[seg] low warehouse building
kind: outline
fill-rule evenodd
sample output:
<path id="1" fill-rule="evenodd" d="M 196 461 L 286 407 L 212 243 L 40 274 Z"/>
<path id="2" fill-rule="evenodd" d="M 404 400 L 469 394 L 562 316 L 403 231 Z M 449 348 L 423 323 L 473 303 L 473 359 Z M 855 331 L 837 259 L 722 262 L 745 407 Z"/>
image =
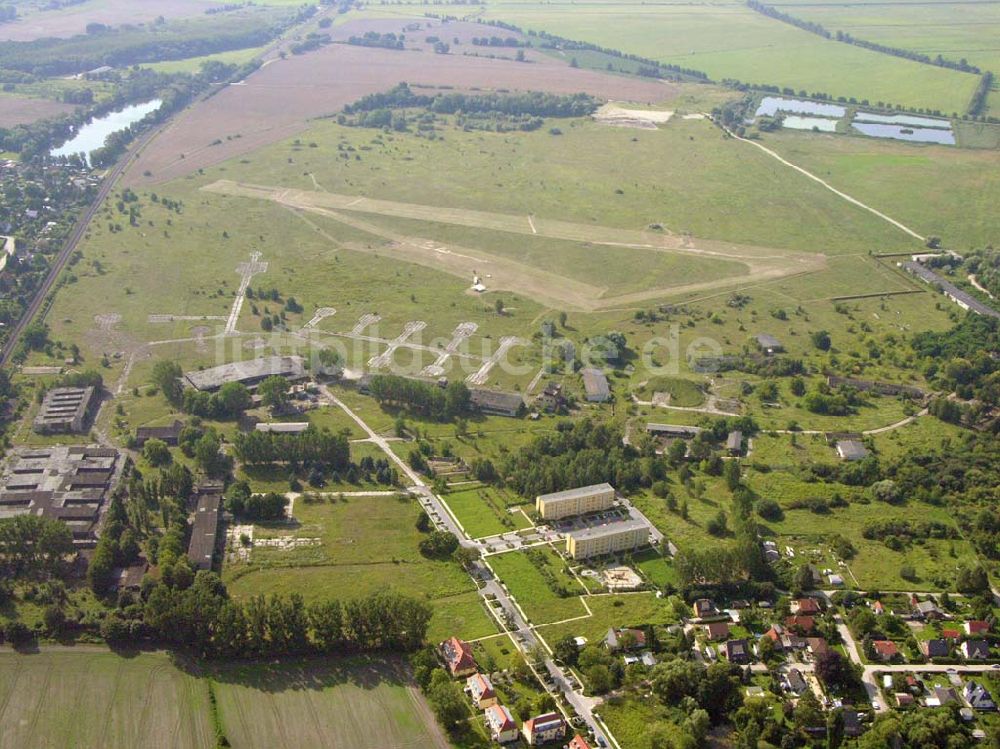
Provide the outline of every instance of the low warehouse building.
<path id="1" fill-rule="evenodd" d="M 292 381 L 305 379 L 306 373 L 302 357 L 294 356 L 271 356 L 230 363 L 202 370 L 197 370 L 185 373 L 184 378 L 193 387 L 201 391 L 214 391 L 231 382 L 237 382 L 249 387 L 255 386 L 268 377 L 277 375 Z"/>
<path id="2" fill-rule="evenodd" d="M 595 368 L 588 368 L 581 371 L 587 401 L 602 403 L 610 400 L 610 387 L 606 376 L 603 371 Z"/>
<path id="3" fill-rule="evenodd" d="M 199 498 L 192 529 L 188 552 L 189 559 L 197 570 L 211 570 L 213 566 L 219 527 L 221 503 L 221 495 L 215 492 L 202 494 Z"/>

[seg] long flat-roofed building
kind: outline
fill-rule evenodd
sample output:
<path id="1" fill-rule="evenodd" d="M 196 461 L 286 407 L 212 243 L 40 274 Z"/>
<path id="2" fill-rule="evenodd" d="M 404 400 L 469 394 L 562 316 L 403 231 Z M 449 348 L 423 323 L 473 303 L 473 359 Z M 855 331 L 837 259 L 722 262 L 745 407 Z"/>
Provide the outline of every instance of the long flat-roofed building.
<path id="1" fill-rule="evenodd" d="M 40 434 L 78 432 L 83 432 L 95 397 L 95 389 L 92 385 L 85 387 L 66 387 L 54 388 L 48 391 L 33 422 L 33 430 Z"/>
<path id="2" fill-rule="evenodd" d="M 614 487 L 607 483 L 603 483 L 537 496 L 536 500 L 536 510 L 543 519 L 550 520 L 555 520 L 571 516 L 608 509 L 613 505 L 615 494 Z"/>
<path id="3" fill-rule="evenodd" d="M 649 543 L 649 526 L 640 520 L 625 520 L 584 529 L 570 533 L 566 537 L 567 542 L 566 551 L 574 559 L 585 559 L 598 556 L 633 550 Z"/>
<path id="4" fill-rule="evenodd" d="M 202 494 L 199 498 L 189 544 L 188 557 L 197 570 L 211 570 L 213 566 L 220 518 L 221 495 L 214 492 Z"/>
<path id="5" fill-rule="evenodd" d="M 238 382 L 250 387 L 273 375 L 281 376 L 291 381 L 304 379 L 306 375 L 303 359 L 297 356 L 269 356 L 244 361 L 234 362 L 202 370 L 196 370 L 185 373 L 184 378 L 193 387 L 202 391 L 213 391 L 230 382 Z"/>

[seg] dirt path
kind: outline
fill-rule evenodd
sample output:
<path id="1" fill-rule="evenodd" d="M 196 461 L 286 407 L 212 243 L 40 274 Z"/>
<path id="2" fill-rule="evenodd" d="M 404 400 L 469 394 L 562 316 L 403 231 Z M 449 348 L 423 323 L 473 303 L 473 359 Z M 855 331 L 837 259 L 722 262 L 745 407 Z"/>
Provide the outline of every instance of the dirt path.
<path id="1" fill-rule="evenodd" d="M 585 224 L 518 215 L 370 199 L 357 196 L 265 186 L 221 180 L 201 188 L 209 192 L 272 201 L 291 209 L 336 246 L 364 252 L 373 252 L 444 271 L 464 279 L 488 270 L 493 288 L 519 291 L 543 303 L 587 311 L 607 310 L 668 297 L 762 282 L 825 269 L 826 256 L 708 240 L 698 240 L 653 232 Z M 680 253 L 738 262 L 748 269 L 744 275 L 610 296 L 607 289 L 487 252 L 456 246 L 443 247 L 429 238 L 408 236 L 365 221 L 358 213 L 404 218 L 612 247 L 676 254 Z M 359 243 L 340 243 L 304 216 L 306 212 L 321 215 L 389 241 L 387 245 L 375 248 Z"/>
<path id="2" fill-rule="evenodd" d="M 774 151 L 755 141 L 740 137 L 731 131 L 725 130 L 735 139 L 752 145 L 789 167 L 821 185 L 846 201 L 871 213 L 923 243 L 926 238 L 898 221 L 853 197 L 837 189 L 819 177 L 787 160 Z"/>

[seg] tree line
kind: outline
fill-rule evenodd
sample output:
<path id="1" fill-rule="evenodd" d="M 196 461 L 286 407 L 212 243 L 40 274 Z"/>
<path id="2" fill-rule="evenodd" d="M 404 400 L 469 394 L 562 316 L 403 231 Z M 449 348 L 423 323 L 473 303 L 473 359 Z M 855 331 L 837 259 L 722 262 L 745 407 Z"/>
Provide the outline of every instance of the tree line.
<path id="1" fill-rule="evenodd" d="M 965 57 L 958 61 L 949 60 L 939 54 L 934 57 L 915 51 L 886 45 L 857 38 L 849 33 L 840 31 L 832 33 L 821 24 L 796 17 L 757 0 L 747 0 L 747 7 L 766 16 L 794 26 L 827 39 L 854 45 L 880 53 L 899 57 L 921 63 L 977 74 L 981 72 L 979 68 L 969 64 Z"/>

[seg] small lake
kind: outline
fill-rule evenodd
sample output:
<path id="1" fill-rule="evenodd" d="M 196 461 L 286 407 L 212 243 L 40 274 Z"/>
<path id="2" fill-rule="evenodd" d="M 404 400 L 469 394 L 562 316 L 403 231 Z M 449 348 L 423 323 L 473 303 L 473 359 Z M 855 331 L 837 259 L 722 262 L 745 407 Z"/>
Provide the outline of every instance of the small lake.
<path id="1" fill-rule="evenodd" d="M 854 122 L 866 122 L 886 124 L 905 125 L 920 127 L 946 129 L 951 130 L 951 120 L 943 119 L 936 119 L 907 115 L 881 115 L 859 111 L 855 114 Z"/>
<path id="2" fill-rule="evenodd" d="M 89 157 L 90 153 L 103 146 L 108 135 L 126 128 L 138 121 L 161 106 L 162 101 L 157 98 L 148 102 L 128 106 L 95 119 L 82 126 L 73 138 L 51 152 L 51 156 L 68 156 L 83 152 Z"/>
<path id="3" fill-rule="evenodd" d="M 788 112 L 825 117 L 840 118 L 844 117 L 846 113 L 846 108 L 842 106 L 788 98 L 768 96 L 763 98 L 755 114 L 756 118 L 763 115 L 772 116 L 779 112 Z"/>
<path id="4" fill-rule="evenodd" d="M 836 127 L 839 120 L 819 117 L 812 117 L 793 115 L 785 115 L 782 121 L 782 127 L 797 130 L 818 130 L 822 132 L 836 132 Z"/>
<path id="5" fill-rule="evenodd" d="M 953 131 L 933 128 L 905 128 L 901 126 L 875 123 L 863 123 L 853 122 L 852 127 L 856 130 L 871 137 L 896 139 L 905 141 L 949 145 L 955 144 Z M 906 129 L 910 132 L 902 132 Z"/>

